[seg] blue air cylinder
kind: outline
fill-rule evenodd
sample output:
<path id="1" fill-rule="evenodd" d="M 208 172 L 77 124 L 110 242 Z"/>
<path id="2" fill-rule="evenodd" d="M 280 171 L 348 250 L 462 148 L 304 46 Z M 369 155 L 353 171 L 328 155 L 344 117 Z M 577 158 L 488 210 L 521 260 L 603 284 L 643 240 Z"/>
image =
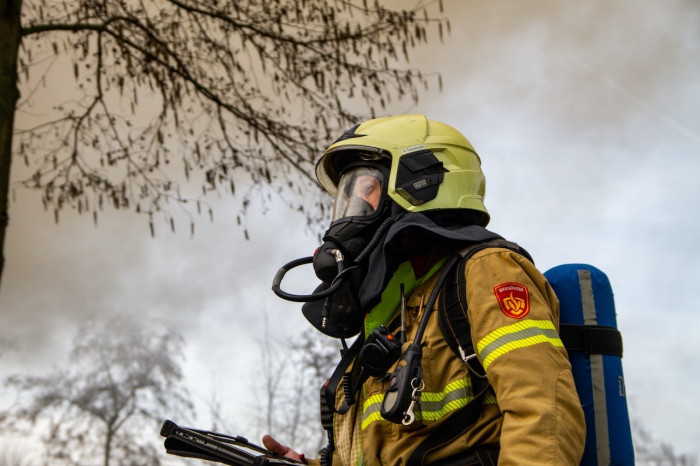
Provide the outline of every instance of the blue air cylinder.
<path id="1" fill-rule="evenodd" d="M 615 308 L 612 289 L 607 276 L 597 268 L 583 264 L 564 264 L 548 270 L 544 275 L 552 286 L 560 302 L 560 335 L 568 352 L 576 387 L 584 412 L 586 424 L 586 442 L 581 466 L 634 465 L 634 455 L 622 367 L 622 340 L 617 328 Z"/>

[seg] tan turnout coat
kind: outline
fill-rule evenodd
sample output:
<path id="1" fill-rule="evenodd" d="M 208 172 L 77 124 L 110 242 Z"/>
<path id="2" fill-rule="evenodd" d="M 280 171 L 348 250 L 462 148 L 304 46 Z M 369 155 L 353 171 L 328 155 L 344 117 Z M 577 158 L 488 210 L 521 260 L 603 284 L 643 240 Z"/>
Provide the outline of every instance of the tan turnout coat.
<path id="1" fill-rule="evenodd" d="M 464 435 L 427 457 L 427 464 L 481 445 L 500 445 L 499 465 L 578 465 L 583 451 L 585 431 L 583 413 L 575 389 L 569 360 L 558 336 L 559 303 L 550 285 L 529 260 L 507 249 L 489 248 L 478 252 L 469 259 L 465 267 L 468 309 L 473 344 L 491 385 L 478 420 Z M 431 312 L 424 338 L 422 365 L 425 384 L 414 423 L 409 426 L 394 424 L 381 418 L 379 411 L 386 387 L 386 381 L 370 378 L 348 414 L 334 416 L 335 453 L 333 465 L 403 465 L 417 445 L 445 419 L 472 398 L 470 376 L 464 362 L 447 346 L 437 320 L 438 312 Z M 407 296 L 407 346 L 412 340 L 439 272 L 434 275 Z M 342 389 L 338 389 L 337 405 L 343 401 Z"/>

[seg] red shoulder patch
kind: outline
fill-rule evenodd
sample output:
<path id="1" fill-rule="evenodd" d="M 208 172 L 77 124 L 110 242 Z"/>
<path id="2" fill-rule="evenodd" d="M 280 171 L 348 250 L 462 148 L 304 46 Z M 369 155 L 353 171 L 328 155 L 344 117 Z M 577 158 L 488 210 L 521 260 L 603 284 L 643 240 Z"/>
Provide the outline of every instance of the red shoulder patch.
<path id="1" fill-rule="evenodd" d="M 527 287 L 521 284 L 512 282 L 506 282 L 494 287 L 494 292 L 503 313 L 510 318 L 519 319 L 527 315 L 530 310 L 529 293 Z"/>

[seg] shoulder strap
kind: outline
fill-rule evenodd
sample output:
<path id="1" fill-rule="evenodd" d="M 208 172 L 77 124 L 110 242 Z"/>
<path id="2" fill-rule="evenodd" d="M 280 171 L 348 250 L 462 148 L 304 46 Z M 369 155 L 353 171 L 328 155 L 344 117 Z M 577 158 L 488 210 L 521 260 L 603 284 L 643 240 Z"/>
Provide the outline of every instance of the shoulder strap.
<path id="1" fill-rule="evenodd" d="M 490 386 L 484 371 L 475 355 L 467 312 L 466 289 L 464 270 L 467 261 L 477 252 L 487 248 L 506 248 L 522 255 L 532 262 L 532 258 L 526 251 L 515 243 L 500 239 L 473 244 L 459 251 L 461 258 L 450 272 L 441 289 L 441 299 L 438 308 L 439 317 L 438 321 L 446 341 L 450 347 L 467 365 L 471 377 L 473 398 L 470 402 L 455 412 L 438 426 L 412 453 L 407 462 L 407 466 L 423 465 L 428 454 L 455 440 L 472 426 L 478 419 L 485 396 Z"/>
<path id="2" fill-rule="evenodd" d="M 470 325 L 468 320 L 466 296 L 466 287 L 464 271 L 467 262 L 475 253 L 488 248 L 505 248 L 522 255 L 532 262 L 532 258 L 527 251 L 515 243 L 502 239 L 497 239 L 473 244 L 458 252 L 462 258 L 454 268 L 442 288 L 440 303 L 438 308 L 439 316 L 438 321 L 446 341 L 455 354 L 464 360 L 475 354 L 471 338 Z"/>

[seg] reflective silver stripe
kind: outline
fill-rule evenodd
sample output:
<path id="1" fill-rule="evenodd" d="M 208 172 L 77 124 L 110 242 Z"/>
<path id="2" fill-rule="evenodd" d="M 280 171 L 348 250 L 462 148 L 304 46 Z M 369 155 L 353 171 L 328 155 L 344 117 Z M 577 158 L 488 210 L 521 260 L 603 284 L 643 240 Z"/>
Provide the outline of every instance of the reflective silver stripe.
<path id="1" fill-rule="evenodd" d="M 578 270 L 578 275 L 584 323 L 586 325 L 597 325 L 597 318 L 595 306 L 595 302 L 593 292 L 591 275 L 589 270 Z"/>
<path id="2" fill-rule="evenodd" d="M 464 406 L 473 399 L 473 394 L 470 379 L 460 379 L 447 385 L 443 391 L 435 393 L 429 392 L 423 393 L 419 403 L 418 418 L 428 421 L 437 421 L 448 413 L 460 408 Z"/>
<path id="3" fill-rule="evenodd" d="M 383 401 L 383 395 L 379 395 L 381 396 L 376 396 L 372 398 L 372 402 L 365 404 L 363 414 L 363 419 L 367 419 L 375 415 L 374 417 L 379 416 L 379 415 Z"/>
<path id="4" fill-rule="evenodd" d="M 492 356 L 493 352 L 505 353 L 517 347 L 528 346 L 535 343 L 546 342 L 553 340 L 559 340 L 559 335 L 554 328 L 550 321 L 523 321 L 523 324 L 530 324 L 526 327 L 524 326 L 519 328 L 511 326 L 499 329 L 503 332 L 500 336 L 483 347 L 479 347 L 479 353 L 487 368 L 490 363 L 497 355 Z M 512 345 L 513 343 L 522 341 L 528 343 L 521 345 Z M 485 338 L 480 341 L 479 346 L 487 339 Z M 549 324 L 551 328 L 544 326 Z"/>
<path id="5" fill-rule="evenodd" d="M 594 417 L 597 451 L 597 456 L 598 464 L 603 465 L 610 464 L 610 452 L 607 409 L 603 359 L 603 355 L 590 355 L 591 372 L 594 409 Z M 598 325 L 591 276 L 590 270 L 578 270 L 578 274 L 584 321 L 585 325 Z"/>

